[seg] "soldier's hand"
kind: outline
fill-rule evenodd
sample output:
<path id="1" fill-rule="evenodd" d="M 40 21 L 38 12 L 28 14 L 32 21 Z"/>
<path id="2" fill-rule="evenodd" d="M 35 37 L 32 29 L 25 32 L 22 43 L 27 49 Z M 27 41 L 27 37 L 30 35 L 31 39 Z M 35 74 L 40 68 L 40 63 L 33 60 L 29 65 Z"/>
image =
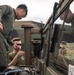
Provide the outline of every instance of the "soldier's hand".
<path id="1" fill-rule="evenodd" d="M 17 53 L 18 57 L 20 57 L 25 55 L 25 52 L 24 51 L 20 51 Z"/>
<path id="2" fill-rule="evenodd" d="M 0 30 L 3 30 L 3 25 L 0 21 Z"/>

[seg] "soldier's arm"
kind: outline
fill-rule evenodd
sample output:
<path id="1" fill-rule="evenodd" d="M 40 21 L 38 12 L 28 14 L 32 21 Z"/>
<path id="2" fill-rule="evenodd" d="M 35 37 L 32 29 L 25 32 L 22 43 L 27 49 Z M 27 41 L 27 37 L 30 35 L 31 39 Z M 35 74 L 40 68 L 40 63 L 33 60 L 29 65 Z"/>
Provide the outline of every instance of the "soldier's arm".
<path id="1" fill-rule="evenodd" d="M 17 54 L 12 61 L 7 65 L 10 66 L 15 66 L 18 60 L 19 56 Z"/>
<path id="2" fill-rule="evenodd" d="M 23 51 L 19 51 L 14 58 L 8 65 L 9 66 L 15 66 L 19 58 L 25 55 L 25 52 Z"/>
<path id="3" fill-rule="evenodd" d="M 13 8 L 7 5 L 0 5 L 0 23 L 2 21 L 2 17 L 4 16 L 8 16 L 7 15 L 12 13 L 13 9 Z"/>
<path id="4" fill-rule="evenodd" d="M 12 13 L 13 9 L 11 7 L 7 5 L 3 5 L 1 6 L 0 4 L 0 30 L 3 30 L 2 18 L 5 16 L 6 16 Z"/>

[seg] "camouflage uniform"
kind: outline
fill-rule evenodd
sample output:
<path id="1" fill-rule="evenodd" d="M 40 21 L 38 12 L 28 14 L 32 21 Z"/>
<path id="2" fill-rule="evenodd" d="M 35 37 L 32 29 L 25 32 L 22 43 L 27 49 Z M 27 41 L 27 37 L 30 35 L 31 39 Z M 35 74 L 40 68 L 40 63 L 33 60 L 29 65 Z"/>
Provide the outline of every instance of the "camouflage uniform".
<path id="1" fill-rule="evenodd" d="M 0 4 L 0 21 L 3 25 L 3 30 L 0 30 L 0 71 L 1 71 L 7 67 L 7 54 L 6 54 L 9 48 L 9 44 L 7 43 L 7 39 L 9 35 L 9 34 L 13 29 L 13 23 L 15 19 L 15 13 L 14 9 L 7 5 L 3 5 L 1 6 Z"/>

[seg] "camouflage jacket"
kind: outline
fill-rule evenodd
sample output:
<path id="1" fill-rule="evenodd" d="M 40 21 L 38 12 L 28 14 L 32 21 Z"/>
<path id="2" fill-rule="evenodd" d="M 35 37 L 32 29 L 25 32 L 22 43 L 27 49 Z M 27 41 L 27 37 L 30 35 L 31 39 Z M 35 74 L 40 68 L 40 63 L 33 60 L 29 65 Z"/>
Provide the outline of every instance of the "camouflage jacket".
<path id="1" fill-rule="evenodd" d="M 0 22 L 2 22 L 3 26 L 3 31 L 1 31 L 2 33 L 6 35 L 10 33 L 10 31 L 14 30 L 13 29 L 13 25 L 15 18 L 15 10 L 11 7 L 7 5 L 0 5 Z"/>

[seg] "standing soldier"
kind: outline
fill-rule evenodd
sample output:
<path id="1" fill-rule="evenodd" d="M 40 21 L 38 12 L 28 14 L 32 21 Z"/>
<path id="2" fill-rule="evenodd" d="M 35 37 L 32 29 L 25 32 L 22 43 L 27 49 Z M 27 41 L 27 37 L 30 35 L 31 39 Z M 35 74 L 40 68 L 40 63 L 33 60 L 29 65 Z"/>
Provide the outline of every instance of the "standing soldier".
<path id="1" fill-rule="evenodd" d="M 7 52 L 9 49 L 9 42 L 10 44 L 9 37 L 10 33 L 13 29 L 13 24 L 15 20 L 15 19 L 19 20 L 25 17 L 26 17 L 27 13 L 27 6 L 25 4 L 21 4 L 19 5 L 18 5 L 16 9 L 14 9 L 11 7 L 7 5 L 0 5 L 0 72 L 4 70 L 8 65 L 7 60 Z"/>

